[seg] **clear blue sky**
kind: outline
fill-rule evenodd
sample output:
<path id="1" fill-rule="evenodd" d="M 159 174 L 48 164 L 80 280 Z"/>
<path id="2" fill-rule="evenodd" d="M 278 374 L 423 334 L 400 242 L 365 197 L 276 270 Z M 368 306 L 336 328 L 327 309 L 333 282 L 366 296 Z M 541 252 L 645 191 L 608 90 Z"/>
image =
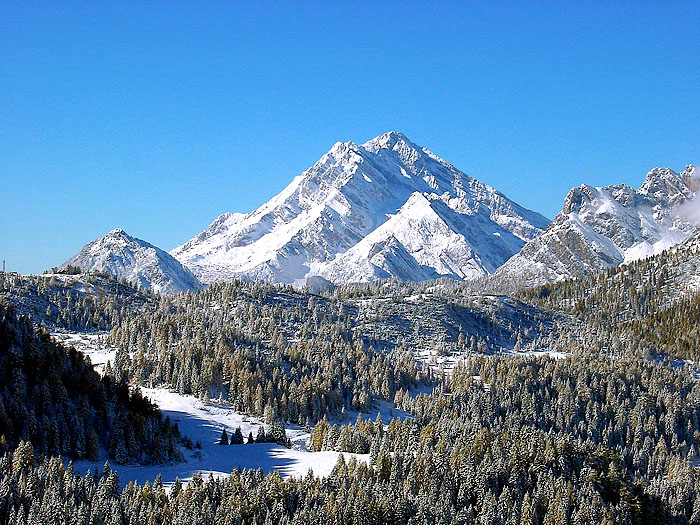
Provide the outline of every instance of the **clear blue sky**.
<path id="1" fill-rule="evenodd" d="M 0 1 L 0 255 L 12 270 L 35 273 L 62 262 L 88 242 L 117 226 L 168 251 L 198 233 L 223 211 L 253 211 L 340 140 L 360 143 L 389 130 L 397 130 L 520 203 L 553 218 L 570 188 L 584 182 L 599 185 L 624 182 L 638 187 L 648 169 L 661 164 L 679 170 L 700 160 L 700 2 L 438 2 L 434 5 L 405 2 L 69 2 Z"/>

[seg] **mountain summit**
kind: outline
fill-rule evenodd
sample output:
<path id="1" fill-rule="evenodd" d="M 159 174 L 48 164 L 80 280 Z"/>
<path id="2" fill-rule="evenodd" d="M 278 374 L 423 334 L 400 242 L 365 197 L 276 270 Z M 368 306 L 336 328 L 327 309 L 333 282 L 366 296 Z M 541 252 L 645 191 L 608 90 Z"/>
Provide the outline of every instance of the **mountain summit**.
<path id="1" fill-rule="evenodd" d="M 199 289 L 203 287 L 193 274 L 167 253 L 145 241 L 130 236 L 124 230 L 117 228 L 100 238 L 85 245 L 81 251 L 66 261 L 61 267 L 76 266 L 86 271 L 94 270 L 106 272 L 116 278 L 124 278 L 128 281 L 158 293 L 168 294 Z"/>
<path id="2" fill-rule="evenodd" d="M 446 276 L 458 279 L 469 279 L 493 272 L 528 241 L 538 236 L 549 223 L 547 219 L 518 205 L 493 188 L 465 174 L 431 152 L 413 143 L 402 133 L 389 132 L 360 145 L 349 142 L 338 142 L 309 169 L 297 177 L 280 193 L 251 214 L 222 214 L 205 231 L 170 253 L 203 281 L 209 283 L 238 277 L 257 281 L 301 284 L 310 276 L 318 275 L 334 282 L 363 281 L 386 277 L 415 280 Z"/>

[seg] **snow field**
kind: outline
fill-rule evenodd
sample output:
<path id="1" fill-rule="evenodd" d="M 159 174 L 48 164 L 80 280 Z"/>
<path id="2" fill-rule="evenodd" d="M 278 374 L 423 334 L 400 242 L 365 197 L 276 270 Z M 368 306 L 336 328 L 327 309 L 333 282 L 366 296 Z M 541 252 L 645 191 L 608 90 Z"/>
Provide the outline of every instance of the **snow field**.
<path id="1" fill-rule="evenodd" d="M 173 423 L 177 423 L 181 434 L 190 438 L 194 443 L 201 442 L 201 449 L 181 449 L 185 457 L 185 462 L 166 465 L 142 466 L 112 465 L 119 475 L 122 486 L 132 480 L 139 483 L 152 482 L 160 472 L 165 487 L 170 487 L 178 477 L 183 483 L 188 481 L 199 472 L 205 479 L 209 476 L 222 477 L 229 475 L 235 469 L 261 469 L 266 473 L 277 471 L 284 477 L 304 477 L 310 469 L 317 476 L 324 477 L 330 474 L 341 453 L 332 451 L 310 452 L 305 447 L 310 434 L 297 427 L 287 428 L 287 435 L 292 442 L 292 448 L 270 443 L 234 445 L 223 446 L 218 444 L 223 428 L 230 437 L 236 427 L 240 427 L 245 439 L 252 430 L 254 437 L 262 423 L 259 419 L 240 414 L 229 407 L 227 403 L 204 403 L 195 397 L 172 392 L 164 388 L 142 388 L 142 393 L 159 406 L 164 416 L 168 416 Z M 107 458 L 105 453 L 96 462 L 82 461 L 73 463 L 77 472 L 101 470 Z M 342 453 L 348 459 L 353 456 L 367 462 L 369 455 Z"/>

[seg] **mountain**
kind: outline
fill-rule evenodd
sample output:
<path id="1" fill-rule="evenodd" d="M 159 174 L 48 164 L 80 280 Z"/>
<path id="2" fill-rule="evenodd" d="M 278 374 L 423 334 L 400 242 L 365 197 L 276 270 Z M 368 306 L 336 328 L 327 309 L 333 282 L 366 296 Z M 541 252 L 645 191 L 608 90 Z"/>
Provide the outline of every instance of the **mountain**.
<path id="1" fill-rule="evenodd" d="M 577 277 L 656 254 L 686 239 L 696 226 L 700 208 L 696 193 L 700 184 L 700 174 L 692 164 L 678 174 L 669 168 L 656 168 L 649 172 L 640 188 L 636 190 L 624 184 L 601 188 L 585 185 L 572 189 L 566 198 L 563 209 L 543 234 L 525 245 L 520 252 L 505 263 L 489 280 L 519 282 L 521 286 L 530 286 Z"/>
<path id="2" fill-rule="evenodd" d="M 321 273 L 330 280 L 337 282 L 354 282 L 392 277 L 407 281 L 425 280 L 442 276 L 458 279 L 469 279 L 493 272 L 501 262 L 506 260 L 522 243 L 521 239 L 502 229 L 487 216 L 477 214 L 467 219 L 436 195 L 414 192 L 397 213 L 347 251 L 322 267 Z"/>
<path id="3" fill-rule="evenodd" d="M 426 149 L 416 145 L 401 133 L 389 132 L 362 145 L 338 142 L 313 166 L 297 177 L 279 194 L 250 214 L 222 214 L 205 231 L 170 253 L 205 283 L 240 278 L 265 282 L 302 283 L 310 276 L 321 276 L 332 282 L 366 281 L 384 277 L 413 280 L 447 276 L 457 279 L 469 279 L 492 272 L 530 240 L 538 236 L 549 223 L 547 219 L 516 204 L 491 187 L 463 173 Z"/>
<path id="4" fill-rule="evenodd" d="M 121 278 L 157 293 L 169 294 L 200 289 L 202 285 L 192 273 L 166 252 L 142 240 L 132 237 L 118 228 L 111 231 L 105 236 L 85 245 L 81 251 L 66 261 L 61 267 L 76 266 L 85 271 L 94 270 L 107 273 L 116 278 Z"/>

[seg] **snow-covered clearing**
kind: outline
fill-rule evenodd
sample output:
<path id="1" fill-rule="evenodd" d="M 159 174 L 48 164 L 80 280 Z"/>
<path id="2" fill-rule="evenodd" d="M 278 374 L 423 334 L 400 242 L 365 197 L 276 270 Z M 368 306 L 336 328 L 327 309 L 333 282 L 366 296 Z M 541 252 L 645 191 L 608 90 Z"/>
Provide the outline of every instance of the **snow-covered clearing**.
<path id="1" fill-rule="evenodd" d="M 520 352 L 514 351 L 504 351 L 497 355 L 527 356 L 531 356 L 536 357 L 547 356 L 553 359 L 559 360 L 568 358 L 570 354 L 562 352 L 556 351 L 533 350 L 531 351 L 524 351 Z"/>
<path id="2" fill-rule="evenodd" d="M 302 477 L 311 469 L 316 476 L 324 477 L 330 474 L 341 453 L 332 451 L 310 452 L 305 449 L 309 434 L 297 426 L 287 427 L 287 437 L 292 441 L 292 449 L 271 443 L 218 446 L 223 428 L 230 437 L 238 426 L 246 439 L 251 431 L 255 437 L 262 423 L 259 419 L 236 412 L 228 403 L 213 401 L 205 403 L 193 396 L 180 394 L 164 388 L 141 388 L 143 394 L 157 404 L 165 416 L 169 416 L 172 422 L 177 422 L 181 434 L 191 439 L 193 443 L 201 442 L 201 449 L 181 449 L 186 461 L 182 463 L 148 466 L 112 465 L 119 474 L 122 486 L 133 480 L 140 483 L 151 482 L 161 473 L 164 484 L 169 487 L 178 477 L 181 481 L 188 481 L 198 472 L 205 476 L 225 476 L 235 469 L 261 469 L 265 472 L 278 471 L 284 477 Z M 101 372 L 107 362 L 114 359 L 115 349 L 105 343 L 106 333 L 53 333 L 55 339 L 67 345 L 71 345 L 88 355 L 96 369 Z M 381 402 L 376 405 L 376 411 L 370 414 L 363 414 L 363 418 L 375 418 L 378 411 L 386 423 L 393 417 L 410 417 L 407 413 L 397 409 L 391 403 Z M 81 461 L 74 462 L 74 468 L 79 472 L 101 470 L 107 458 L 106 451 L 102 451 L 97 462 Z M 367 462 L 369 455 L 343 453 L 347 460 L 352 456 Z M 347 412 L 344 423 L 355 422 L 357 412 Z"/>
<path id="3" fill-rule="evenodd" d="M 417 358 L 424 363 L 430 366 L 433 370 L 450 374 L 459 362 L 470 356 L 476 356 L 481 354 L 470 354 L 465 352 L 453 351 L 446 355 L 440 353 L 434 350 L 425 349 L 417 352 Z M 535 350 L 519 351 L 503 349 L 501 351 L 491 354 L 482 354 L 487 357 L 492 356 L 530 356 L 534 357 L 547 356 L 553 359 L 565 359 L 570 355 L 562 352 L 543 350 Z"/>
<path id="4" fill-rule="evenodd" d="M 429 366 L 436 371 L 441 371 L 447 373 L 451 373 L 459 361 L 463 360 L 467 355 L 460 352 L 450 352 L 447 356 L 435 350 L 427 349 L 416 351 L 416 356 L 418 360 Z"/>
<path id="5" fill-rule="evenodd" d="M 183 395 L 160 388 L 142 388 L 142 392 L 159 406 L 165 416 L 177 423 L 182 434 L 201 444 L 201 449 L 183 450 L 186 462 L 167 465 L 143 466 L 114 465 L 123 486 L 130 481 L 152 482 L 160 472 L 165 485 L 169 486 L 178 478 L 183 481 L 189 481 L 196 472 L 207 478 L 210 474 L 216 477 L 226 476 L 234 469 L 261 469 L 265 472 L 278 471 L 284 477 L 302 477 L 311 469 L 316 476 L 328 476 L 341 453 L 332 451 L 310 452 L 304 448 L 309 435 L 297 427 L 287 429 L 287 434 L 292 442 L 292 449 L 274 444 L 217 445 L 224 427 L 230 436 L 236 427 L 240 427 L 245 438 L 251 430 L 255 436 L 261 423 L 258 419 L 246 416 L 234 411 L 225 403 L 204 403 L 193 396 Z M 82 461 L 73 463 L 77 471 L 102 469 L 106 456 L 95 462 Z M 352 455 L 363 461 L 367 461 L 369 455 L 344 454 L 347 460 Z"/>

